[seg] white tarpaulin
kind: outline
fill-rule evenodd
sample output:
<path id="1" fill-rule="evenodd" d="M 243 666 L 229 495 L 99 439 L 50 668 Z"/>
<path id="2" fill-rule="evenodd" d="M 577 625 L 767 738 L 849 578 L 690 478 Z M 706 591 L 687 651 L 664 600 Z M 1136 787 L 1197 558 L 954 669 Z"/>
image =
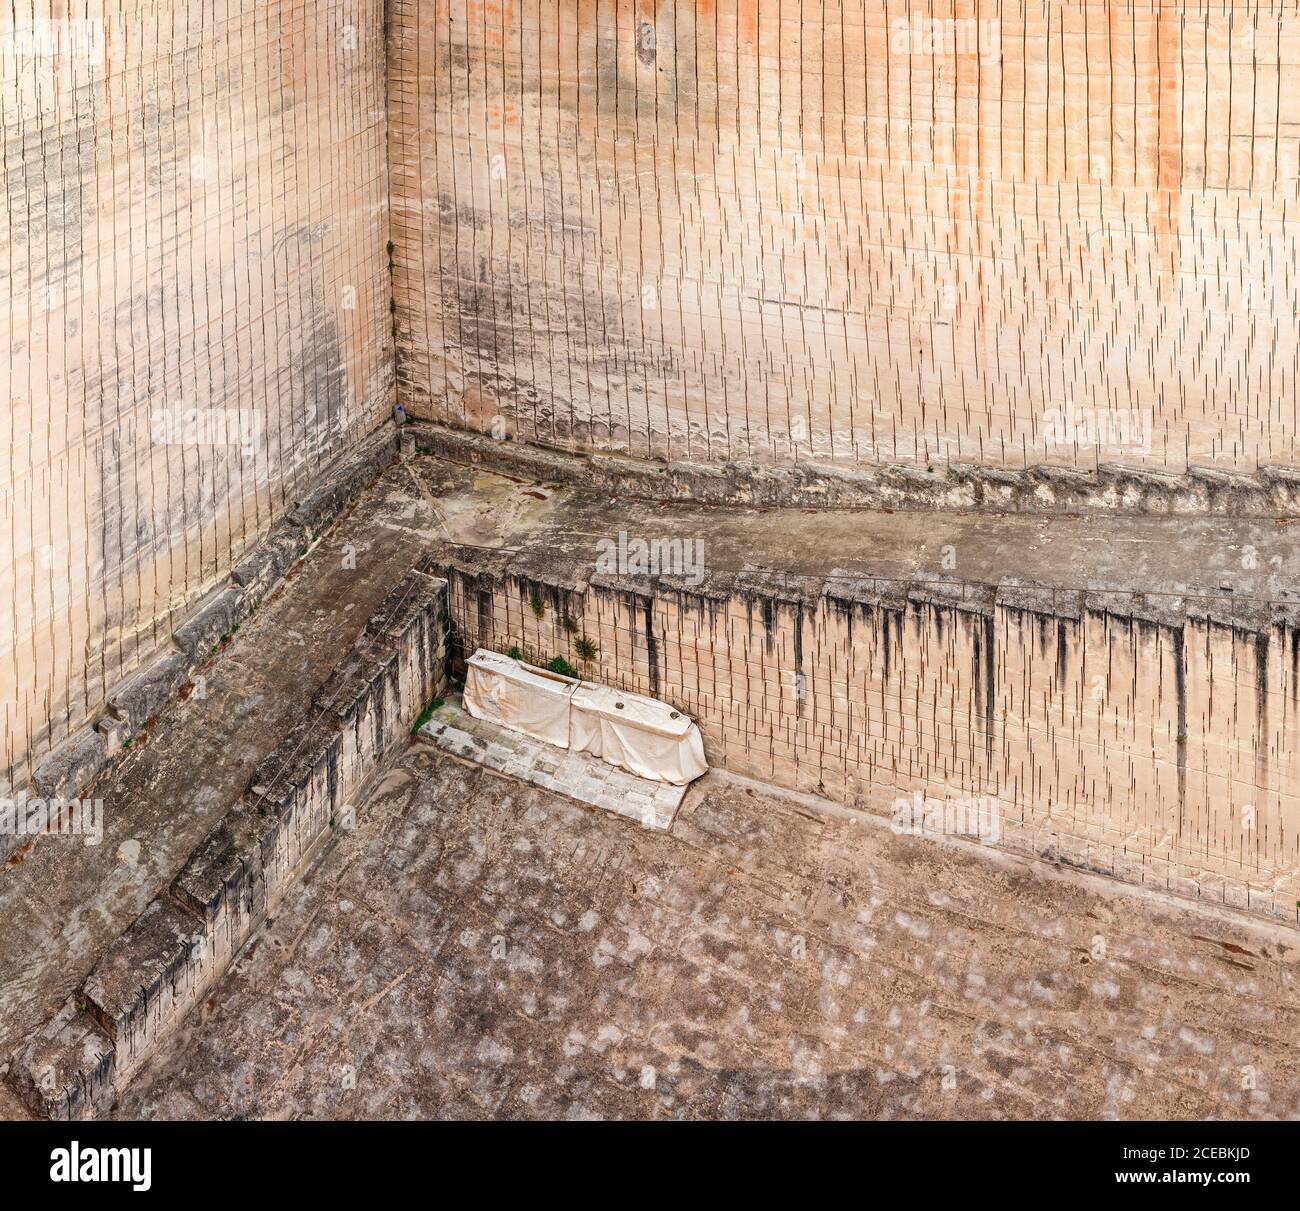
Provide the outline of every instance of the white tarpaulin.
<path id="1" fill-rule="evenodd" d="M 481 648 L 469 659 L 463 701 L 466 708 L 472 716 L 494 722 L 563 748 L 569 747 L 570 697 L 578 683 L 574 680 L 528 666 L 509 657 Z"/>
<path id="2" fill-rule="evenodd" d="M 701 735 L 695 723 L 686 715 L 655 699 L 551 673 L 486 649 L 480 649 L 469 659 L 463 702 L 469 713 L 557 746 L 591 754 L 643 778 L 683 785 L 707 772 Z"/>
<path id="3" fill-rule="evenodd" d="M 644 778 L 684 785 L 707 771 L 700 732 L 692 720 L 669 705 L 650 698 L 584 682 L 577 687 L 571 699 L 570 746 L 577 751 L 584 751 Z"/>

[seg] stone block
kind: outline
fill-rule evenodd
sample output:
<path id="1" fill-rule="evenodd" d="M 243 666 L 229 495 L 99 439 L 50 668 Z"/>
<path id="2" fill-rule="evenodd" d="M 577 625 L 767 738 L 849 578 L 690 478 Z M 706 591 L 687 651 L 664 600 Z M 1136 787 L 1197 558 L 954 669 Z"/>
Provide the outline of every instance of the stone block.
<path id="1" fill-rule="evenodd" d="M 74 797 L 103 770 L 108 761 L 108 749 L 104 736 L 94 728 L 87 726 L 75 733 L 37 766 L 31 780 L 33 788 L 39 797 L 48 799 Z"/>
<path id="2" fill-rule="evenodd" d="M 189 619 L 173 632 L 173 641 L 187 656 L 192 666 L 202 662 L 244 617 L 244 594 L 239 587 L 227 586 L 211 598 Z"/>
<path id="3" fill-rule="evenodd" d="M 206 944 L 202 921 L 169 897 L 161 897 L 151 902 L 133 924 L 112 942 L 87 979 L 83 991 L 89 1015 L 115 1046 L 118 1080 L 123 1078 L 147 1056 L 162 1032 L 187 1009 L 197 992 L 193 961 Z"/>
<path id="4" fill-rule="evenodd" d="M 112 1040 L 98 1027 L 78 998 L 71 998 L 37 1035 L 27 1041 L 11 1058 L 7 1081 L 26 1106 L 39 1117 L 53 1120 L 74 1121 L 92 1118 L 110 1108 L 113 1098 L 116 1054 Z"/>
<path id="5" fill-rule="evenodd" d="M 107 705 L 114 717 L 126 723 L 132 734 L 138 733 L 165 705 L 178 690 L 188 682 L 191 660 L 184 651 L 170 651 L 155 660 L 131 678 L 108 697 Z"/>
<path id="6" fill-rule="evenodd" d="M 173 894 L 179 902 L 210 925 L 234 905 L 251 920 L 261 914 L 266 906 L 263 871 L 267 858 L 273 850 L 280 822 L 266 806 L 242 801 L 231 808 L 189 859 L 173 884 Z"/>

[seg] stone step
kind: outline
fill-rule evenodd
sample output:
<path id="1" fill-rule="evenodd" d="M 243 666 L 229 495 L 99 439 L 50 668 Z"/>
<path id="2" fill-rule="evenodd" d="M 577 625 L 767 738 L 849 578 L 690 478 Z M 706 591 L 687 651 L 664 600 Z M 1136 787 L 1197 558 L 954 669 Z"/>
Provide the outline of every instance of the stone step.
<path id="1" fill-rule="evenodd" d="M 442 706 L 420 730 L 420 735 L 447 753 L 587 804 L 634 820 L 651 829 L 669 830 L 689 787 L 644 779 L 587 754 L 572 752 L 472 716 L 455 699 Z"/>

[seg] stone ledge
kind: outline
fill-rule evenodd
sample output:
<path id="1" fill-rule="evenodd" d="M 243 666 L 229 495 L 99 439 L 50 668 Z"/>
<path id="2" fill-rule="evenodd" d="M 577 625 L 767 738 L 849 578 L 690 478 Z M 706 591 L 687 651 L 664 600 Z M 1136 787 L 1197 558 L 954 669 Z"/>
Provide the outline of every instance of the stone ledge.
<path id="1" fill-rule="evenodd" d="M 121 751 L 123 738 L 137 734 L 173 697 L 231 633 L 284 578 L 286 574 L 393 458 L 396 448 L 396 427 L 388 421 L 355 449 L 344 453 L 325 472 L 326 482 L 272 527 L 265 539 L 232 570 L 228 583 L 215 591 L 173 632 L 170 648 L 165 648 L 108 695 L 100 715 L 39 760 L 29 780 L 30 793 L 43 798 L 76 797 L 105 772 Z M 22 838 L 0 833 L 0 861 L 20 845 Z"/>
<path id="2" fill-rule="evenodd" d="M 446 582 L 414 569 L 398 583 L 330 679 L 351 693 L 341 713 L 318 694 L 311 712 L 255 770 L 248 789 L 191 855 L 178 876 L 107 949 L 74 999 L 12 1057 L 6 1080 L 27 1106 L 42 1117 L 88 1119 L 110 1107 L 116 1094 L 214 983 L 338 824 L 348 825 L 348 803 L 403 739 L 425 705 L 446 688 Z"/>
<path id="3" fill-rule="evenodd" d="M 192 956 L 204 943 L 201 921 L 165 895 L 154 900 L 129 928 L 111 944 L 82 987 L 88 1014 L 114 1046 L 117 1082 L 126 1079 L 155 1043 L 164 1024 L 184 1014 L 196 996 Z"/>
<path id="4" fill-rule="evenodd" d="M 113 718 L 124 723 L 130 734 L 137 734 L 188 681 L 195 663 L 184 651 L 175 650 L 165 654 L 135 675 L 107 698 L 107 708 Z"/>
<path id="5" fill-rule="evenodd" d="M 655 501 L 688 501 L 699 504 L 796 508 L 966 510 L 1043 514 L 1124 513 L 1164 516 L 1300 516 L 1300 467 L 1261 465 L 1255 473 L 1192 465 L 1181 473 L 1119 464 L 1101 464 L 1094 470 L 1044 463 L 1022 468 L 953 463 L 940 472 L 908 464 L 858 468 L 808 463 L 780 466 L 732 462 L 716 466 L 686 462 L 642 462 L 620 455 L 574 453 L 514 440 L 498 441 L 488 435 L 428 421 L 409 421 L 418 451 L 444 459 L 539 482 L 564 483 L 612 495 Z"/>
<path id="6" fill-rule="evenodd" d="M 88 1119 L 108 1109 L 113 1102 L 116 1056 L 112 1041 L 93 1023 L 76 998 L 72 998 L 11 1060 L 7 1080 L 24 1104 L 42 1118 L 65 1121 Z"/>
<path id="7" fill-rule="evenodd" d="M 95 779 L 109 761 L 108 745 L 103 735 L 93 727 L 87 726 L 79 730 L 38 765 L 31 779 L 31 786 L 36 795 L 43 798 L 70 798 Z M 15 841 L 19 839 L 0 837 L 0 846 L 6 839 Z"/>
<path id="8" fill-rule="evenodd" d="M 1235 597 L 1206 588 L 1189 588 L 1180 594 L 1146 594 L 1126 590 L 1064 588 L 1007 576 L 996 584 L 925 572 L 895 578 L 866 576 L 836 568 L 825 576 L 785 575 L 751 564 L 737 572 L 710 569 L 698 583 L 688 583 L 680 576 L 610 575 L 563 566 L 546 576 L 530 563 L 527 576 L 519 572 L 509 554 L 493 550 L 488 558 L 477 548 L 446 543 L 424 565 L 469 593 L 493 594 L 503 587 L 524 594 L 532 592 L 566 608 L 581 609 L 580 599 L 593 590 L 645 609 L 665 593 L 696 608 L 710 608 L 737 598 L 769 611 L 783 607 L 815 608 L 823 602 L 841 611 L 881 609 L 897 613 L 923 606 L 991 618 L 999 609 L 1075 623 L 1087 615 L 1181 628 L 1186 619 L 1212 622 L 1242 630 L 1265 630 L 1278 625 L 1300 625 L 1300 596 L 1295 602 Z"/>

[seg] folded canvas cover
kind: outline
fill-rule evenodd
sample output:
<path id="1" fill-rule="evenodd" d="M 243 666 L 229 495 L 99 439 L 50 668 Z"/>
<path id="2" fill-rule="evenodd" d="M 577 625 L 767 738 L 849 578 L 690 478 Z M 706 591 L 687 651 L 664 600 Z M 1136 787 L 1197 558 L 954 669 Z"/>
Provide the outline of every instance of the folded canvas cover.
<path id="1" fill-rule="evenodd" d="M 707 771 L 701 735 L 692 719 L 663 702 L 607 687 L 584 682 L 577 687 L 571 699 L 570 746 L 576 750 L 588 752 L 644 778 L 684 785 Z"/>
<path id="2" fill-rule="evenodd" d="M 655 699 L 569 678 L 524 663 L 486 649 L 479 649 L 469 660 L 463 701 L 470 714 L 516 730 L 558 747 L 584 751 L 644 778 L 684 785 L 707 771 L 700 731 L 690 717 Z"/>
<path id="3" fill-rule="evenodd" d="M 570 697 L 578 683 L 574 680 L 528 666 L 509 657 L 481 648 L 469 659 L 463 700 L 466 708 L 472 716 L 494 722 L 563 748 L 569 747 Z"/>

